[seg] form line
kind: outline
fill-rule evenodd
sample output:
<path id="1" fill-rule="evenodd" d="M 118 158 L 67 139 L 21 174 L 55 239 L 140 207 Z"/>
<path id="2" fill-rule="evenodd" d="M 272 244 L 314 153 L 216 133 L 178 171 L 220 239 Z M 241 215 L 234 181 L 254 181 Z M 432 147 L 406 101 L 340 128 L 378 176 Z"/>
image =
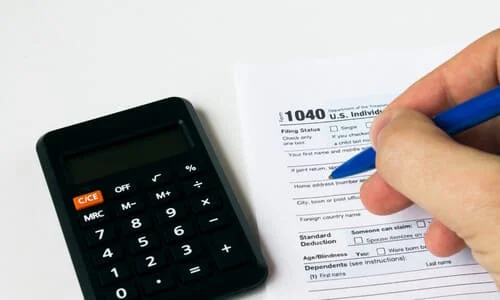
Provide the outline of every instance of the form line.
<path id="1" fill-rule="evenodd" d="M 356 276 L 332 279 L 317 280 L 313 281 L 309 281 L 307 282 L 311 284 L 324 282 L 329 281 L 347 280 L 361 278 L 374 277 L 390 275 L 409 273 L 437 269 L 453 268 L 471 266 L 477 266 L 477 263 L 470 263 L 472 264 L 467 264 L 450 266 L 430 267 L 428 268 L 418 269 L 406 271 L 395 272 L 391 272 L 379 274 L 370 275 Z"/>
<path id="2" fill-rule="evenodd" d="M 352 229 L 368 227 L 374 227 L 386 225 L 399 224 L 409 223 L 418 221 L 423 220 L 431 220 L 431 218 L 420 218 L 418 219 L 408 220 L 396 222 L 392 222 L 379 224 L 375 224 L 358 226 L 346 227 L 336 228 L 326 229 L 316 230 L 304 231 L 298 232 L 299 234 L 304 233 L 318 232 L 325 231 L 334 231 L 339 230 Z"/>
<path id="3" fill-rule="evenodd" d="M 420 281 L 425 280 L 429 280 L 436 279 L 453 277 L 466 276 L 480 275 L 487 274 L 487 272 L 479 272 L 475 273 L 453 274 L 452 275 L 440 276 L 430 277 L 420 278 L 405 280 L 396 281 L 373 284 L 368 284 L 355 286 L 351 286 L 336 288 L 317 289 L 313 290 L 309 290 L 309 292 L 321 292 L 335 290 L 351 289 L 354 288 L 367 287 L 385 285 L 398 284 L 403 283 Z"/>
<path id="4" fill-rule="evenodd" d="M 325 150 L 342 148 L 357 147 L 367 147 L 372 145 L 370 144 L 358 144 L 356 145 L 349 145 L 332 147 L 320 148 L 305 149 L 289 150 L 284 150 L 284 152 L 291 152 L 308 151 L 314 151 Z"/>
<path id="5" fill-rule="evenodd" d="M 345 299 L 360 298 L 373 296 L 377 296 L 395 294 L 409 292 L 424 290 L 437 289 L 445 288 L 462 286 L 475 285 L 482 284 L 491 283 L 494 281 L 482 281 L 484 282 L 479 282 L 460 284 L 456 284 L 444 285 L 427 287 L 423 288 L 411 289 L 381 293 L 366 294 L 357 296 L 338 297 L 334 298 L 323 298 L 320 300 L 336 300 Z"/>

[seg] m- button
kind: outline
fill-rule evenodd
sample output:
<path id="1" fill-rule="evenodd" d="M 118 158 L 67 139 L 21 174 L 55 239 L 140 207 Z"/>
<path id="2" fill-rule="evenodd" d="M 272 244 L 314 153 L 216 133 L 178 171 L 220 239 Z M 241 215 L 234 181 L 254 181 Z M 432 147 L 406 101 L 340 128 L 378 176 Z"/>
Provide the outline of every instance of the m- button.
<path id="1" fill-rule="evenodd" d="M 104 199 L 100 190 L 97 190 L 92 192 L 77 196 L 73 198 L 73 202 L 76 210 L 79 211 L 92 206 L 98 205 L 104 202 Z"/>

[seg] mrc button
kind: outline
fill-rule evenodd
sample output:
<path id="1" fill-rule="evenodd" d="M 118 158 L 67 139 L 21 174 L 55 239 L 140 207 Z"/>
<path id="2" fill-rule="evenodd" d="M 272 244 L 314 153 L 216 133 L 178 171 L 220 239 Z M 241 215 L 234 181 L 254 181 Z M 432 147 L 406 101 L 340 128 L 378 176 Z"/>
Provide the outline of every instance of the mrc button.
<path id="1" fill-rule="evenodd" d="M 104 199 L 101 190 L 97 190 L 92 192 L 77 196 L 73 198 L 73 202 L 76 210 L 79 211 L 92 206 L 98 205 L 104 202 Z"/>
<path id="2" fill-rule="evenodd" d="M 109 215 L 105 209 L 101 209 L 97 208 L 98 209 L 95 209 L 83 212 L 80 216 L 80 224 L 84 227 L 85 227 L 96 224 L 109 219 Z"/>

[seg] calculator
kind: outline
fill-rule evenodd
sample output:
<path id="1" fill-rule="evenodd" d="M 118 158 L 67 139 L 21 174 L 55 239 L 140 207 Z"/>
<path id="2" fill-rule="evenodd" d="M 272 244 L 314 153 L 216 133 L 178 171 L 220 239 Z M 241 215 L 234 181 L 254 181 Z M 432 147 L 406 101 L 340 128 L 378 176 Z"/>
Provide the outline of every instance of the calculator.
<path id="1" fill-rule="evenodd" d="M 80 285 L 85 299 L 219 299 L 255 287 L 264 282 L 268 272 L 266 264 L 256 239 L 249 226 L 205 132 L 192 105 L 185 99 L 173 97 L 49 132 L 40 138 L 37 144 L 37 152 Z"/>

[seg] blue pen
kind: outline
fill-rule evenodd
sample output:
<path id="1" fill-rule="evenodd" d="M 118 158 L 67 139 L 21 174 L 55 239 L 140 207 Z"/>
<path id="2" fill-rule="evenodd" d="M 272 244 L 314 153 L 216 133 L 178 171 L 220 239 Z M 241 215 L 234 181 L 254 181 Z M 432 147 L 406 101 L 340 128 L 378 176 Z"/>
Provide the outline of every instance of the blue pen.
<path id="1" fill-rule="evenodd" d="M 500 114 L 500 87 L 497 87 L 492 90 L 454 107 L 435 116 L 433 120 L 435 124 L 449 135 L 453 135 L 461 132 L 473 127 L 494 117 Z M 375 157 L 377 152 L 371 147 L 364 150 L 347 161 L 335 169 L 331 174 L 329 178 L 333 179 L 337 179 L 349 176 L 373 169 L 375 168 Z"/>

